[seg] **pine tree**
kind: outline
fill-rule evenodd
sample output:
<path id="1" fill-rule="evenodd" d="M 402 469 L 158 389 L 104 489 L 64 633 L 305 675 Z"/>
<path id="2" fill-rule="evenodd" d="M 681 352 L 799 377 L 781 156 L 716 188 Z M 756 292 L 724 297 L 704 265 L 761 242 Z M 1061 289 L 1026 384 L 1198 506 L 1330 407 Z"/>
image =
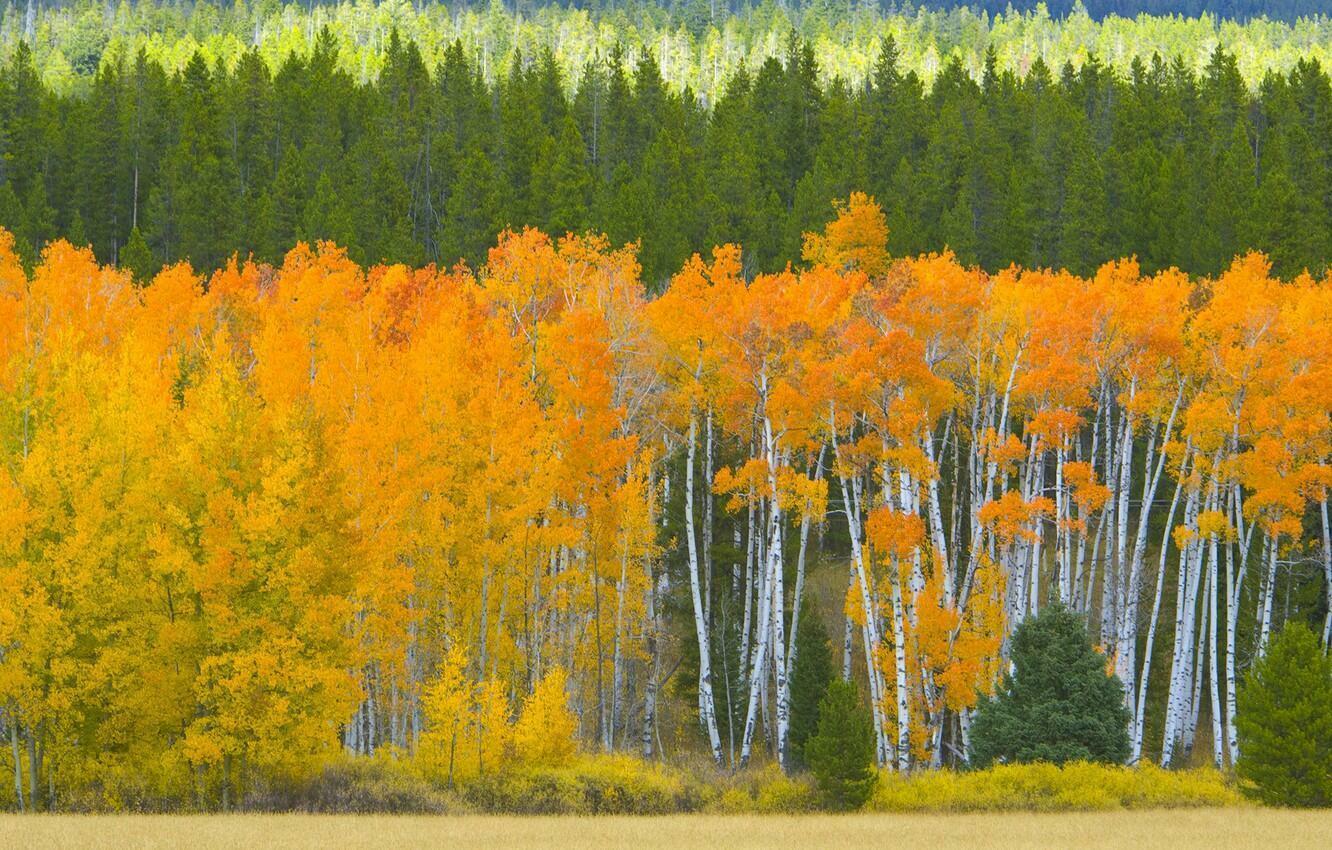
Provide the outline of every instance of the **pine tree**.
<path id="1" fill-rule="evenodd" d="M 327 174 L 322 174 L 318 180 L 314 194 L 306 207 L 300 233 L 302 239 L 311 242 L 329 240 L 348 250 L 349 256 L 358 256 L 360 247 L 356 240 L 355 222 L 343 195 Z"/>
<path id="2" fill-rule="evenodd" d="M 51 149 L 48 122 L 43 103 L 47 96 L 35 66 L 31 49 L 25 41 L 20 41 L 15 49 L 8 73 L 10 107 L 2 117 L 6 128 L 5 173 L 14 184 L 16 193 L 21 197 L 28 197 L 33 184 L 42 182 L 42 166 Z"/>
<path id="3" fill-rule="evenodd" d="M 73 245 L 80 248 L 87 247 L 88 243 L 84 221 L 81 213 L 76 210 L 71 218 L 69 226 L 66 229 L 66 239 Z"/>
<path id="4" fill-rule="evenodd" d="M 160 267 L 140 230 L 136 227 L 131 230 L 127 243 L 120 252 L 119 263 L 121 267 L 130 271 L 132 275 L 134 283 L 139 286 L 145 286 L 149 284 Z"/>
<path id="5" fill-rule="evenodd" d="M 485 151 L 477 144 L 468 149 L 461 158 L 458 176 L 444 205 L 445 209 L 436 238 L 439 263 L 450 267 L 461 259 L 475 264 L 484 259 L 486 246 L 490 244 L 501 224 L 508 224 L 501 217 L 498 196 L 498 179 Z"/>
<path id="6" fill-rule="evenodd" d="M 120 99 L 123 90 L 118 69 L 109 63 L 99 69 L 94 79 L 87 110 L 88 120 L 87 132 L 83 137 L 84 148 L 78 151 L 76 171 L 81 190 L 79 207 L 85 222 L 87 237 L 99 258 L 108 261 L 113 258 L 115 246 L 123 236 L 123 226 L 128 223 L 128 186 L 126 163 L 121 147 L 122 133 L 119 125 Z"/>
<path id="7" fill-rule="evenodd" d="M 44 181 L 39 178 L 33 181 L 25 205 L 25 227 L 22 235 L 39 253 L 47 242 L 55 239 L 58 234 L 55 218 L 55 211 L 49 203 Z"/>
<path id="8" fill-rule="evenodd" d="M 851 682 L 836 680 L 829 684 L 827 691 L 819 706 L 819 717 L 816 734 L 804 744 L 804 755 L 814 773 L 820 790 L 829 806 L 840 809 L 857 809 L 870 797 L 877 779 L 874 764 L 875 745 L 873 724 L 869 711 L 862 705 L 857 687 Z"/>
<path id="9" fill-rule="evenodd" d="M 15 193 L 11 182 L 0 183 L 0 226 L 16 234 L 20 233 L 26 226 L 26 211 Z"/>
<path id="10" fill-rule="evenodd" d="M 218 93 L 219 84 L 200 53 L 195 53 L 181 77 L 182 114 L 179 141 L 169 157 L 167 165 L 168 180 L 172 185 L 173 209 L 180 253 L 200 269 L 215 268 L 235 249 L 233 234 L 237 220 L 235 214 L 239 180 L 232 151 L 223 133 Z"/>
<path id="11" fill-rule="evenodd" d="M 558 137 L 548 136 L 544 142 L 541 155 L 542 166 L 534 177 L 535 205 L 545 211 L 545 230 L 558 238 L 567 233 L 580 233 L 589 227 L 589 208 L 592 190 L 592 181 L 586 162 L 586 147 L 572 116 L 566 114 L 561 123 Z"/>
<path id="12" fill-rule="evenodd" d="M 1107 673 L 1106 658 L 1094 650 L 1082 618 L 1057 602 L 1021 624 L 1011 637 L 1013 672 L 1006 674 L 995 696 L 980 703 L 971 732 L 971 764 L 982 768 L 996 761 L 1004 763 L 1090 761 L 1121 763 L 1129 756 L 1128 715 L 1119 678 Z"/>
<path id="13" fill-rule="evenodd" d="M 1332 805 L 1332 656 L 1325 654 L 1313 632 L 1301 622 L 1291 622 L 1273 639 L 1266 653 L 1256 661 L 1237 694 L 1237 728 L 1241 753 L 1235 770 L 1247 785 L 1246 790 L 1267 805 L 1321 807 Z"/>
<path id="14" fill-rule="evenodd" d="M 1107 224 L 1109 215 L 1104 176 L 1099 159 L 1085 131 L 1073 130 L 1064 190 L 1065 197 L 1060 219 L 1061 226 L 1059 264 L 1077 274 L 1090 274 L 1107 259 L 1105 248 Z"/>
<path id="15" fill-rule="evenodd" d="M 788 743 L 792 764 L 806 765 L 803 749 L 806 742 L 818 729 L 819 707 L 834 677 L 830 641 L 825 627 L 810 594 L 806 592 L 800 606 L 799 626 L 794 649 L 795 657 L 790 687 L 791 699 L 791 715 Z"/>

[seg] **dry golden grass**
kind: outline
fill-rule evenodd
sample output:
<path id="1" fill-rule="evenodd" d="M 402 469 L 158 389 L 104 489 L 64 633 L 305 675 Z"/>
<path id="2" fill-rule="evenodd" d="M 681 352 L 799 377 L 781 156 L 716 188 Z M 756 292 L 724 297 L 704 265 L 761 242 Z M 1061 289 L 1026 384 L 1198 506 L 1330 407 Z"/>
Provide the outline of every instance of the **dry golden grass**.
<path id="1" fill-rule="evenodd" d="M 1129 848 L 1136 850 L 1327 848 L 1332 842 L 1332 812 L 1299 812 L 1245 808 L 1232 809 L 1124 811 L 1110 813 L 1052 814 L 781 816 L 696 816 L 584 818 L 467 816 L 456 817 L 256 815 L 208 816 L 0 816 L 0 848 L 204 848 L 375 848 L 415 847 L 516 850 L 551 847 L 599 850 L 653 848 L 724 850 L 732 848 L 779 848 L 855 850 L 880 847 L 969 848 Z"/>

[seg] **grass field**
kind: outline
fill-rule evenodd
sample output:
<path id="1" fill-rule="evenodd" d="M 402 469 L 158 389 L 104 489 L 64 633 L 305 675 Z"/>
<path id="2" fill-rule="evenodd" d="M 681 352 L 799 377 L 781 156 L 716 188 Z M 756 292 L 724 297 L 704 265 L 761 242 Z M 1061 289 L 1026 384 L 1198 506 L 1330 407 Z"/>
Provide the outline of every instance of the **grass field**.
<path id="1" fill-rule="evenodd" d="M 1133 811 L 1075 814 L 772 816 L 706 816 L 571 818 L 471 816 L 441 817 L 258 815 L 205 816 L 0 816 L 0 848 L 221 848 L 374 848 L 425 847 L 514 850 L 544 847 L 579 848 L 655 848 L 725 850 L 732 848 L 836 848 L 840 850 L 881 847 L 966 848 L 1130 848 L 1140 850 L 1326 848 L 1332 838 L 1332 812 L 1297 812 L 1244 808 L 1237 809 Z"/>

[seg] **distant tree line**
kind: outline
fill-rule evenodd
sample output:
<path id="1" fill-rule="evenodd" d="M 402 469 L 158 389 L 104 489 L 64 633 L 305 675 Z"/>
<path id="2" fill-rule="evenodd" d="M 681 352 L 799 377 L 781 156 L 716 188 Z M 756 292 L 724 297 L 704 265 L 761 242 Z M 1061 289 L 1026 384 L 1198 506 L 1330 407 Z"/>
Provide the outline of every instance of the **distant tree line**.
<path id="1" fill-rule="evenodd" d="M 908 13 L 916 9 L 947 10 L 966 8 L 995 15 L 1011 11 L 1028 12 L 1043 4 L 1051 16 L 1062 17 L 1079 10 L 1098 18 L 1113 15 L 1131 17 L 1139 14 L 1197 16 L 1205 14 L 1231 19 L 1267 18 L 1287 21 L 1326 14 L 1328 10 L 1322 0 L 874 0 L 861 4 L 844 0 L 784 0 L 776 5 L 797 10 L 814 8 L 850 10 L 854 6 L 863 5 L 888 13 Z M 513 11 L 528 12 L 548 6 L 604 11 L 631 6 L 653 7 L 683 19 L 700 15 L 714 17 L 718 14 L 739 14 L 765 4 L 752 0 L 665 0 L 659 3 L 616 0 L 568 0 L 552 2 L 541 0 L 503 0 L 502 6 Z M 81 4 L 75 0 L 9 0 L 6 4 L 22 9 L 31 6 L 50 8 L 73 7 Z M 341 0 L 307 0 L 299 5 L 307 7 L 338 5 Z M 448 4 L 461 8 L 483 8 L 490 4 L 481 0 Z M 224 9 L 236 5 L 231 0 L 219 0 L 213 4 Z"/>
<path id="2" fill-rule="evenodd" d="M 900 9 L 904 6 L 943 9 L 966 7 L 987 12 L 992 15 L 1004 13 L 1009 10 L 1030 11 L 1043 4 L 1052 16 L 1063 17 L 1081 8 L 1097 19 L 1110 15 L 1132 17 L 1140 14 L 1155 15 L 1179 15 L 1193 17 L 1208 14 L 1221 18 L 1244 20 L 1260 17 L 1276 20 L 1293 21 L 1301 17 L 1312 17 L 1328 14 L 1327 5 L 1319 0 L 921 0 L 894 4 Z M 886 6 L 894 5 L 893 0 L 887 0 Z"/>
<path id="3" fill-rule="evenodd" d="M 142 54 L 133 62 L 102 64 L 86 95 L 57 95 L 44 86 L 24 45 L 0 74 L 0 224 L 14 231 L 28 263 L 58 235 L 92 245 L 101 261 L 130 261 L 144 273 L 185 259 L 201 270 L 220 266 L 234 253 L 274 262 L 300 240 L 337 240 L 358 262 L 479 262 L 499 229 L 532 225 L 556 233 L 602 230 L 615 244 L 639 241 L 646 282 L 658 287 L 691 253 L 729 242 L 743 245 L 746 273 L 779 269 L 799 256 L 802 232 L 819 230 L 833 216 L 832 200 L 864 188 L 881 201 L 889 220 L 891 252 L 900 256 L 951 248 L 961 261 L 994 270 L 1015 263 L 1088 273 L 1111 258 L 1137 255 L 1145 272 L 1175 266 L 1196 274 L 1215 274 L 1246 248 L 1267 251 L 1280 275 L 1323 271 L 1332 256 L 1332 87 L 1319 65 L 1307 61 L 1248 90 L 1231 56 L 1218 50 L 1200 75 L 1176 61 L 1139 62 L 1124 76 L 1095 60 L 1054 70 L 1037 60 L 1025 76 L 999 70 L 992 54 L 978 82 L 956 60 L 944 67 L 931 87 L 899 67 L 897 46 L 887 38 L 867 86 L 823 85 L 810 45 L 791 35 L 784 58 L 735 75 L 712 108 L 666 85 L 651 54 L 631 68 L 619 52 L 588 64 L 577 81 L 565 80 L 553 55 L 519 56 L 493 86 L 459 43 L 432 70 L 412 43 L 391 37 L 383 72 L 363 85 L 339 69 L 334 41 L 326 31 L 307 58 L 292 54 L 274 73 L 256 51 L 245 53 L 232 71 L 196 56 L 181 73 L 171 74 Z"/>

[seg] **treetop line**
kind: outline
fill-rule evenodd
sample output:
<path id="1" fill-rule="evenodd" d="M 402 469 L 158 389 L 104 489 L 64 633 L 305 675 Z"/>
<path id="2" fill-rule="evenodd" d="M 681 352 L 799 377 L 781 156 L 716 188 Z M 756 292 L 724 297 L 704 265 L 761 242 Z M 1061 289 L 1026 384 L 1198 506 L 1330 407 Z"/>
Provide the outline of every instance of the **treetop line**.
<path id="1" fill-rule="evenodd" d="M 4 3 L 0 15 L 0 54 L 9 59 L 21 40 L 32 46 L 42 81 L 60 94 L 86 89 L 100 64 L 130 61 L 141 49 L 171 72 L 182 71 L 195 51 L 231 70 L 248 49 L 257 49 L 274 72 L 292 55 L 308 57 L 321 31 L 327 29 L 338 46 L 339 67 L 360 83 L 372 82 L 383 69 L 391 32 L 418 46 L 430 71 L 442 64 L 447 47 L 458 40 L 489 84 L 503 78 L 515 54 L 532 57 L 550 49 L 571 88 L 585 66 L 621 48 L 631 66 L 651 54 L 672 89 L 691 91 L 705 103 L 714 103 L 739 68 L 757 69 L 769 58 L 782 58 L 787 37 L 794 31 L 811 44 L 826 84 L 837 78 L 854 87 L 867 81 L 885 36 L 897 40 L 904 71 L 914 71 L 928 85 L 955 59 L 978 81 L 984 72 L 986 51 L 994 49 L 1000 68 L 1024 75 L 1039 57 L 1051 69 L 1097 56 L 1127 74 L 1134 60 L 1178 59 L 1198 73 L 1217 46 L 1234 54 L 1245 81 L 1255 88 L 1269 71 L 1288 72 L 1300 58 L 1327 62 L 1332 53 L 1332 34 L 1320 4 L 1306 0 L 1238 0 L 1224 5 L 1219 14 L 1166 7 L 1177 0 L 1143 4 L 1101 3 L 1105 13 L 1093 18 L 1077 5 L 1055 3 L 1056 18 L 1042 5 L 1021 3 L 981 12 L 950 2 L 881 7 L 874 4 L 810 3 L 711 4 L 593 3 L 584 6 L 414 3 L 402 0 L 306 4 L 256 3 L 28 3 Z M 1164 15 L 1139 14 L 1155 5 Z"/>

